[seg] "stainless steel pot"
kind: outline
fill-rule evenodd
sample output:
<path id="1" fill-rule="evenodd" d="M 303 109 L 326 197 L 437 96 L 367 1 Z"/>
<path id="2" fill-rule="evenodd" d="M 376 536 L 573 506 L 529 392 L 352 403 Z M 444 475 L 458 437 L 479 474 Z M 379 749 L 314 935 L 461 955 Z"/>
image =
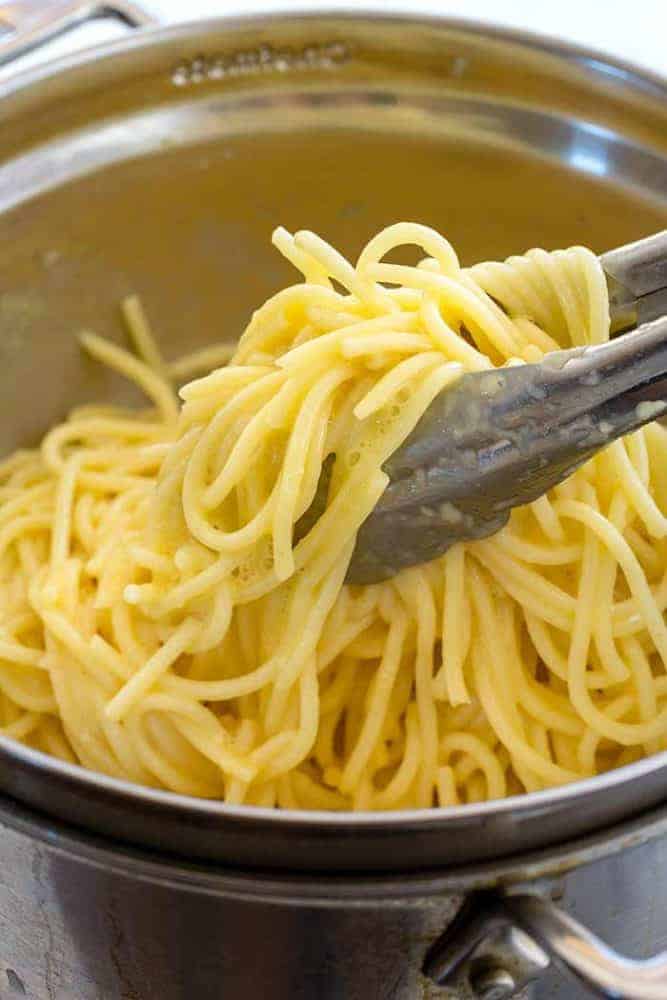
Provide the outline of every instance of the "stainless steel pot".
<path id="1" fill-rule="evenodd" d="M 530 983 L 547 969 L 548 957 L 531 936 L 520 931 L 497 906 L 500 899 L 514 900 L 531 921 L 531 933 L 547 931 L 549 947 L 611 985 L 610 996 L 665 996 L 664 967 L 651 992 L 638 992 L 643 969 L 624 964 L 598 942 L 587 942 L 581 927 L 553 929 L 562 912 L 549 900 L 555 895 L 571 910 L 592 919 L 611 943 L 630 947 L 638 955 L 666 941 L 667 917 L 664 871 L 667 860 L 667 813 L 663 810 L 564 848 L 497 864 L 461 867 L 455 870 L 383 877 L 281 874 L 197 864 L 95 838 L 5 801 L 0 812 L 0 995 L 6 1000 L 180 1000 L 255 998 L 263 1000 L 410 1000 L 441 997 L 571 1000 L 589 995 L 569 978 L 548 971 L 533 994 Z M 447 982 L 452 991 L 437 989 L 423 969 Z M 460 920 L 442 935 L 458 911 Z"/>
<path id="2" fill-rule="evenodd" d="M 168 353 L 238 333 L 251 308 L 289 277 L 267 244 L 275 223 L 316 228 L 351 253 L 378 227 L 400 216 L 426 221 L 447 232 L 466 258 L 506 255 L 537 243 L 548 246 L 585 242 L 599 252 L 667 225 L 667 84 L 589 51 L 462 23 L 357 14 L 227 19 L 174 28 L 142 30 L 117 43 L 11 79 L 0 86 L 0 452 L 35 438 L 75 401 L 120 396 L 126 390 L 80 357 L 72 332 L 85 326 L 120 338 L 116 302 L 131 290 L 140 291 Z M 667 997 L 667 958 L 643 966 L 620 960 L 554 907 L 544 879 L 609 854 L 596 875 L 576 872 L 570 890 L 595 907 L 589 915 L 621 948 L 655 949 L 667 925 L 667 904 L 658 866 L 664 852 L 666 754 L 565 789 L 461 809 L 365 816 L 269 812 L 194 800 L 101 778 L 0 739 L 1 826 L 0 954 L 8 964 L 6 994 L 54 998 L 413 997 L 429 978 L 489 1000 L 515 995 L 556 956 L 612 996 Z M 0 62 L 95 13 L 114 13 L 130 24 L 148 23 L 135 5 L 25 2 L 0 7 L 15 30 L 0 38 Z M 623 920 L 620 935 L 608 909 L 618 887 L 622 910 L 640 889 L 656 920 L 636 941 L 637 920 Z M 569 982 L 559 994 L 539 989 L 538 996 L 579 996 Z"/>

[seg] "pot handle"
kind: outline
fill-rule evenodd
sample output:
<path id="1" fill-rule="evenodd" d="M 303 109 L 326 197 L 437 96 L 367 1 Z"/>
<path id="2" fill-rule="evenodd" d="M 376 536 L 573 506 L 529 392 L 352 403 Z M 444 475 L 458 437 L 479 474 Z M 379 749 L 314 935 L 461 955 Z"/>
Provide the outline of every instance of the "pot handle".
<path id="1" fill-rule="evenodd" d="M 113 17 L 132 27 L 145 27 L 158 23 L 154 17 L 132 0 L 56 0 L 11 0 L 7 3 L 0 3 L 0 65 L 7 63 L 70 30 L 96 18 Z"/>
<path id="2" fill-rule="evenodd" d="M 514 923 L 532 938 L 551 956 L 564 964 L 587 985 L 603 996 L 623 1000 L 667 1000 L 667 951 L 645 960 L 635 960 L 624 957 L 616 952 L 580 923 L 553 903 L 548 897 L 536 894 L 520 894 L 503 896 L 502 903 Z"/>
<path id="3" fill-rule="evenodd" d="M 562 963 L 595 994 L 615 1000 L 667 1000 L 667 951 L 646 960 L 633 960 L 618 954 L 584 926 L 557 906 L 546 894 L 524 890 L 504 893 L 480 892 L 468 898 L 453 923 L 429 950 L 424 965 L 424 974 L 439 985 L 461 990 L 480 1000 L 508 1000 L 541 975 L 552 958 Z"/>

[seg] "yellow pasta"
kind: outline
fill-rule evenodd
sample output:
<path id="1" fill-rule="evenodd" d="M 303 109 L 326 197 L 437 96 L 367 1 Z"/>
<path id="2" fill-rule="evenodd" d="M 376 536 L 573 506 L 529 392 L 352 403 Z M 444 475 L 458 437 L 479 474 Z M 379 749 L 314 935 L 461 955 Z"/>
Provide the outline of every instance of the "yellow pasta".
<path id="1" fill-rule="evenodd" d="M 422 225 L 400 223 L 377 234 L 353 265 L 313 233 L 276 230 L 274 243 L 305 279 L 275 295 L 256 312 L 235 349 L 217 344 L 170 363 L 163 357 L 137 298 L 126 300 L 124 312 L 135 354 L 86 332 L 82 348 L 138 384 L 150 401 L 147 411 L 82 406 L 46 435 L 39 449 L 18 451 L 0 464 L 0 732 L 49 753 L 118 778 L 231 803 L 304 809 L 385 809 L 445 807 L 543 789 L 592 775 L 667 747 L 667 431 L 655 423 L 608 448 L 543 498 L 513 512 L 507 527 L 489 539 L 456 545 L 440 558 L 376 585 L 350 586 L 344 582 L 357 531 L 387 486 L 382 464 L 409 433 L 434 397 L 466 371 L 537 360 L 550 350 L 607 340 L 609 325 L 605 280 L 594 254 L 580 247 L 462 268 L 445 238 Z M 327 502 L 316 518 L 308 516 L 325 464 L 330 474 Z M 384 259 L 404 244 L 418 249 L 414 266 Z M 205 375 L 176 392 L 173 383 L 200 372 Z"/>

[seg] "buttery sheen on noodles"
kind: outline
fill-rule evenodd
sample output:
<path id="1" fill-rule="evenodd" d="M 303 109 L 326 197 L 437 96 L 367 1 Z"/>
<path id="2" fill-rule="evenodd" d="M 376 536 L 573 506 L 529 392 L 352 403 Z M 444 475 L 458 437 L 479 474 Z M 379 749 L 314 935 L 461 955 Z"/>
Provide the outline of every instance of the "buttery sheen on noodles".
<path id="1" fill-rule="evenodd" d="M 382 463 L 406 437 L 432 399 L 463 371 L 535 361 L 551 350 L 608 339 L 608 307 L 604 277 L 593 253 L 578 247 L 555 253 L 533 250 L 524 256 L 462 269 L 449 242 L 427 227 L 402 222 L 376 235 L 353 266 L 314 233 L 275 231 L 274 244 L 303 273 L 304 281 L 278 293 L 255 313 L 233 356 L 224 345 L 169 364 L 163 360 L 136 300 L 124 304 L 135 354 L 86 333 L 81 343 L 94 357 L 136 381 L 151 401 L 146 412 L 84 406 L 48 433 L 39 449 L 15 453 L 0 466 L 0 719 L 3 733 L 85 767 L 143 784 L 238 803 L 311 809 L 391 809 L 467 803 L 551 787 L 630 762 L 667 746 L 667 431 L 655 423 L 612 445 L 540 501 L 514 511 L 507 527 L 487 540 L 458 545 L 439 559 L 372 586 L 346 586 L 344 580 L 357 530 L 386 487 Z M 301 539 L 293 529 L 313 500 L 323 462 L 336 455 L 325 512 Z M 415 267 L 386 262 L 386 255 L 403 244 L 416 245 L 424 258 Z M 175 393 L 172 382 L 211 367 L 209 373 Z"/>

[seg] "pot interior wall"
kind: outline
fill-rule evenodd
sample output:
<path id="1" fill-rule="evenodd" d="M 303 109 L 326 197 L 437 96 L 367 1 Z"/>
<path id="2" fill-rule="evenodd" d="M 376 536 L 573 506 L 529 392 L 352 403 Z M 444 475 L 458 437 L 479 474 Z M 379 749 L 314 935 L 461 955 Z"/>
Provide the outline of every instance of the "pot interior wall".
<path id="1" fill-rule="evenodd" d="M 475 107 L 461 102 L 407 117 L 401 103 L 373 112 L 372 101 L 353 97 L 349 109 L 313 103 L 313 93 L 294 91 L 275 108 L 253 109 L 250 91 L 245 112 L 209 100 L 190 102 L 155 115 L 154 136 L 145 118 L 62 138 L 0 168 L 0 203 L 21 199 L 0 216 L 0 391 L 3 398 L 0 453 L 33 441 L 75 402 L 122 397 L 128 392 L 119 381 L 82 357 L 74 336 L 82 328 L 123 339 L 118 306 L 123 295 L 138 292 L 168 357 L 216 340 L 236 340 L 256 305 L 297 275 L 269 244 L 273 227 L 313 228 L 352 257 L 381 226 L 403 219 L 425 222 L 447 234 L 465 262 L 506 256 L 536 245 L 554 248 L 582 242 L 599 252 L 667 226 L 667 198 L 636 182 L 662 162 L 629 146 L 634 176 L 613 175 L 628 150 L 570 127 L 560 140 L 566 145 L 554 156 L 537 145 L 548 136 L 549 117 L 522 124 L 525 134 L 510 141 L 501 132 L 508 122 L 479 122 Z M 130 143 L 126 158 L 122 141 L 142 127 L 146 135 L 140 149 Z M 80 170 L 84 175 L 67 182 L 67 176 Z"/>

